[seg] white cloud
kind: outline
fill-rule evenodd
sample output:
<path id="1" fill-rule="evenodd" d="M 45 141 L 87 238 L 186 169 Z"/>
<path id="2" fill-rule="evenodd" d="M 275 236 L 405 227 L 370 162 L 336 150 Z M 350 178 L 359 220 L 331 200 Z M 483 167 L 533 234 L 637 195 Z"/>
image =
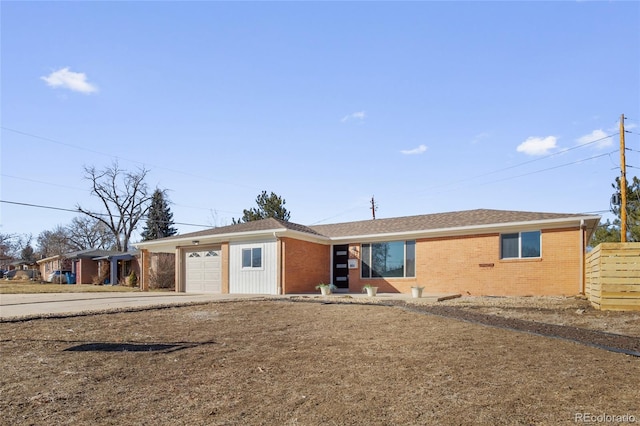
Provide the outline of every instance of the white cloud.
<path id="1" fill-rule="evenodd" d="M 517 147 L 517 151 L 524 153 L 528 155 L 543 155 L 548 153 L 552 149 L 556 148 L 556 144 L 557 138 L 554 136 L 548 136 L 544 138 L 538 137 L 529 137 Z"/>
<path id="2" fill-rule="evenodd" d="M 361 121 L 365 119 L 366 115 L 365 111 L 358 111 L 360 112 L 355 112 L 351 114 L 347 115 L 341 119 L 341 122 L 346 122 L 350 120 L 359 120 Z"/>
<path id="3" fill-rule="evenodd" d="M 471 142 L 472 144 L 476 144 L 490 137 L 490 134 L 487 132 L 483 132 L 476 135 Z"/>
<path id="4" fill-rule="evenodd" d="M 47 76 L 39 77 L 46 82 L 48 86 L 55 88 L 65 88 L 69 90 L 86 94 L 97 92 L 98 88 L 94 85 L 88 82 L 85 74 L 83 73 L 73 72 L 69 70 L 69 67 L 65 67 L 53 72 Z"/>
<path id="5" fill-rule="evenodd" d="M 583 145 L 592 143 L 596 141 L 595 147 L 600 148 L 610 147 L 613 143 L 613 138 L 609 137 L 602 129 L 596 129 L 590 133 L 581 137 L 576 140 L 579 145 Z"/>
<path id="6" fill-rule="evenodd" d="M 426 145 L 422 144 L 417 147 L 413 149 L 407 150 L 403 150 L 399 151 L 403 154 L 408 155 L 414 155 L 421 154 L 427 151 L 428 147 Z"/>

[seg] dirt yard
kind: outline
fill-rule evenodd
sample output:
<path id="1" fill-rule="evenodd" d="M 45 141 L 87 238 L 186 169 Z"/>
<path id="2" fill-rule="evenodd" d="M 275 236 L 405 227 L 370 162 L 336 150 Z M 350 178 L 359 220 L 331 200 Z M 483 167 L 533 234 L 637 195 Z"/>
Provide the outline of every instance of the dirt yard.
<path id="1" fill-rule="evenodd" d="M 627 351 L 640 351 L 640 325 L 638 313 L 598 313 L 577 299 L 558 299 L 559 306 L 537 306 L 539 300 L 463 299 L 436 304 L 396 303 L 357 304 L 345 297 L 305 297 L 286 300 L 244 301 L 86 316 L 0 323 L 0 410 L 3 424 L 19 425 L 68 424 L 282 425 L 572 424 L 581 419 L 640 420 L 640 358 L 594 347 L 588 339 L 607 339 L 608 348 L 625 347 Z M 616 323 L 615 335 L 604 323 Z"/>

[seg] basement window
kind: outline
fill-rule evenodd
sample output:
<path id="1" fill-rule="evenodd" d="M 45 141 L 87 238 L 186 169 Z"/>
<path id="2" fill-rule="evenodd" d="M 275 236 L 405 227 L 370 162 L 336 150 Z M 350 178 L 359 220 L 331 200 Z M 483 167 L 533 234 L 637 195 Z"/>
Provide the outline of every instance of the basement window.
<path id="1" fill-rule="evenodd" d="M 535 258 L 541 258 L 541 231 L 531 231 L 529 232 L 524 232 L 505 234 L 501 234 L 501 259 Z"/>

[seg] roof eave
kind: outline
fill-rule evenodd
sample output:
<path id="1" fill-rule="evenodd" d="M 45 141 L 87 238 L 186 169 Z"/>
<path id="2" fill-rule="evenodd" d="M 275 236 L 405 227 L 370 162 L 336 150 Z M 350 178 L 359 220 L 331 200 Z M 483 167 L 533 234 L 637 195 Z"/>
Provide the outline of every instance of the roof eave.
<path id="1" fill-rule="evenodd" d="M 441 228 L 429 230 L 417 230 L 376 234 L 368 234 L 348 236 L 332 237 L 331 242 L 364 241 L 369 241 L 394 238 L 429 238 L 449 236 L 455 236 L 501 232 L 513 230 L 528 229 L 536 228 L 547 229 L 561 228 L 565 226 L 578 226 L 583 222 L 593 222 L 592 228 L 596 228 L 601 216 L 580 216 L 578 217 L 573 217 L 549 219 L 532 221 L 526 221 L 465 226 L 459 227 Z"/>
<path id="2" fill-rule="evenodd" d="M 215 244 L 230 241 L 244 240 L 256 238 L 262 238 L 287 231 L 286 227 L 263 230 L 227 233 L 195 236 L 177 237 L 169 239 L 161 239 L 136 243 L 132 245 L 139 249 L 144 249 L 153 252 L 173 252 L 178 247 L 200 245 Z"/>

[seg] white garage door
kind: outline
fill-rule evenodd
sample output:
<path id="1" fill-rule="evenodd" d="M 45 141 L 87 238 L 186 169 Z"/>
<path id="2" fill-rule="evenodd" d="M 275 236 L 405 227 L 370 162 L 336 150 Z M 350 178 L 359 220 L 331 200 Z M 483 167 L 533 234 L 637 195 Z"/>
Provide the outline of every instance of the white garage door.
<path id="1" fill-rule="evenodd" d="M 210 250 L 190 250 L 186 252 L 185 272 L 185 291 L 188 293 L 221 293 L 221 253 L 220 249 L 212 249 Z"/>

